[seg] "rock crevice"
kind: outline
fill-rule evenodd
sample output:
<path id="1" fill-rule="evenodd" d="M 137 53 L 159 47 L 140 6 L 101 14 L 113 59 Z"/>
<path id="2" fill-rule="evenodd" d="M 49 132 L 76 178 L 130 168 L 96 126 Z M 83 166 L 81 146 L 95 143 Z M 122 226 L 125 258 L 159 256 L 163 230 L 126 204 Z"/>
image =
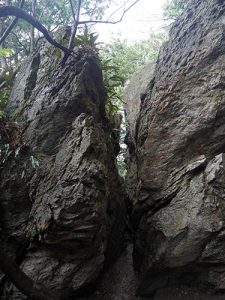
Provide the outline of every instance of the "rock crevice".
<path id="1" fill-rule="evenodd" d="M 24 62 L 16 78 L 7 111 L 12 121 L 17 121 L 23 129 L 23 140 L 27 150 L 22 154 L 21 161 L 9 160 L 1 170 L 0 191 L 0 239 L 2 247 L 15 259 L 26 274 L 36 281 L 59 293 L 63 299 L 71 299 L 79 294 L 84 296 L 90 286 L 98 286 L 94 294 L 83 299 L 123 299 L 131 300 L 156 295 L 154 299 L 177 299 L 171 293 L 165 296 L 167 288 L 174 291 L 190 297 L 195 294 L 201 299 L 208 299 L 201 290 L 220 291 L 225 290 L 225 130 L 225 79 L 224 72 L 225 62 L 225 2 L 220 0 L 211 1 L 189 0 L 186 9 L 171 28 L 170 37 L 161 49 L 157 61 L 147 66 L 135 75 L 126 89 L 126 114 L 128 122 L 128 171 L 125 183 L 126 192 L 116 169 L 115 160 L 118 153 L 118 134 L 114 132 L 112 124 L 105 114 L 106 95 L 103 85 L 101 67 L 95 54 L 89 49 L 77 48 L 64 66 L 60 66 L 57 50 L 47 45 Z M 137 277 L 131 265 L 131 246 L 120 256 L 126 244 L 126 230 L 128 213 L 126 193 L 132 206 L 131 219 L 134 238 L 133 261 L 140 276 L 136 297 L 135 292 Z M 0 274 L 1 300 L 21 300 L 26 298 L 7 280 L 4 274 Z M 105 274 L 101 283 L 95 284 L 101 274 Z M 39 167 L 35 170 L 31 164 L 38 161 Z M 111 269 L 106 267 L 120 257 Z"/>

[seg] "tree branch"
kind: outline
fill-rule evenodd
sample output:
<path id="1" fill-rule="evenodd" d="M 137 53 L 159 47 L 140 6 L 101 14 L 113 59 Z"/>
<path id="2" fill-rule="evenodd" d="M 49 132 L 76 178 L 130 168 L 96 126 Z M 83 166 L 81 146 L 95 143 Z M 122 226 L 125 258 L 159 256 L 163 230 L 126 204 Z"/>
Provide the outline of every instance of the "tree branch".
<path id="1" fill-rule="evenodd" d="M 0 39 L 0 46 L 8 36 L 14 27 L 16 25 L 19 18 L 16 17 L 8 27 L 5 31 Z M 21 0 L 20 6 L 21 10 L 24 4 L 24 0 Z"/>
<path id="2" fill-rule="evenodd" d="M 81 4 L 81 0 L 78 0 L 77 9 L 76 17 L 75 17 L 73 8 L 72 11 L 74 19 L 74 23 L 72 32 L 68 46 L 68 49 L 71 50 L 72 50 L 73 46 L 73 43 L 76 35 L 77 29 L 79 22 L 80 14 Z M 72 4 L 71 0 L 70 0 L 71 6 L 72 8 Z"/>
<path id="3" fill-rule="evenodd" d="M 70 5 L 72 14 L 72 16 L 75 23 L 76 21 L 75 13 L 74 8 L 72 2 L 72 0 L 69 0 Z"/>
<path id="4" fill-rule="evenodd" d="M 71 10 L 74 21 L 72 32 L 70 38 L 68 45 L 68 49 L 72 52 L 74 40 L 77 32 L 77 27 L 78 29 L 80 15 L 81 5 L 81 0 L 78 0 L 76 16 L 75 18 L 75 14 L 74 9 L 72 4 L 72 0 L 68 1 L 70 2 Z M 68 52 L 67 54 L 66 52 L 62 60 L 62 65 L 64 65 L 69 56 Z"/>
<path id="5" fill-rule="evenodd" d="M 30 54 L 29 53 L 29 50 L 22 44 L 24 43 L 21 43 L 17 35 L 13 32 L 10 33 L 16 38 L 16 39 L 18 43 L 21 47 L 21 50 L 23 47 L 23 51 L 24 50 L 26 55 Z"/>
<path id="6" fill-rule="evenodd" d="M 109 24 L 116 24 L 122 21 L 124 16 L 126 13 L 128 11 L 137 3 L 141 0 L 137 0 L 135 1 L 129 6 L 125 9 L 124 10 L 121 16 L 117 21 L 103 20 L 89 20 L 79 21 L 78 24 L 86 24 L 91 23 L 98 24 L 96 23 Z M 112 16 L 114 14 L 113 12 Z"/>
<path id="7" fill-rule="evenodd" d="M 0 7 L 0 17 L 13 16 L 17 16 L 15 17 L 20 18 L 26 21 L 41 32 L 45 37 L 48 42 L 57 48 L 61 49 L 63 52 L 69 55 L 72 51 L 66 48 L 54 40 L 49 34 L 46 28 L 38 21 L 33 17 L 21 9 L 13 6 L 3 6 L 5 7 Z"/>
<path id="8" fill-rule="evenodd" d="M 61 300 L 49 290 L 41 285 L 36 283 L 32 280 L 19 268 L 15 262 L 0 249 L 0 268 L 7 276 L 18 289 L 31 300 Z"/>
<path id="9" fill-rule="evenodd" d="M 125 9 L 126 5 L 129 1 L 129 0 L 124 1 L 126 0 L 124 0 L 123 4 L 116 9 L 116 10 L 112 12 L 110 16 L 108 18 L 109 21 L 113 16 L 114 15 L 123 8 L 123 11 Z"/>

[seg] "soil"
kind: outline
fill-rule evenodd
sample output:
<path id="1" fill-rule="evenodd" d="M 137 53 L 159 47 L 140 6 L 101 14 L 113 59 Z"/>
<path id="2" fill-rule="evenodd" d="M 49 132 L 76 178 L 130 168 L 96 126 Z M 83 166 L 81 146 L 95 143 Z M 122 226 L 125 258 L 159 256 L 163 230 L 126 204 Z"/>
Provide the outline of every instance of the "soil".
<path id="1" fill-rule="evenodd" d="M 109 270 L 107 270 L 102 279 L 99 283 L 95 291 L 91 296 L 79 298 L 79 300 L 225 300 L 225 294 L 221 295 L 212 294 L 208 291 L 203 290 L 184 287 L 169 288 L 158 291 L 153 297 L 140 297 L 136 296 L 136 288 L 138 284 L 138 277 L 133 268 L 132 257 L 132 245 L 129 245 L 116 262 L 112 266 Z"/>

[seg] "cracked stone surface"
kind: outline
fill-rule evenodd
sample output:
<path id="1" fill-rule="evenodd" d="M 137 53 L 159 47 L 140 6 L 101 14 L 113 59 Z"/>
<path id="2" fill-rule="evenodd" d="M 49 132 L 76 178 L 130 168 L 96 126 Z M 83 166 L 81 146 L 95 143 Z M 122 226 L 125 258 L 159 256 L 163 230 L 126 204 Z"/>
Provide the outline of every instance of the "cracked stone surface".
<path id="1" fill-rule="evenodd" d="M 0 183 L 1 246 L 15 258 L 25 273 L 33 279 L 60 293 L 62 297 L 67 299 L 94 282 L 98 277 L 105 265 L 118 257 L 124 246 L 124 233 L 126 214 L 126 208 L 122 186 L 116 170 L 115 159 L 119 149 L 117 137 L 114 133 L 112 125 L 105 115 L 105 106 L 106 96 L 102 81 L 102 74 L 98 60 L 90 49 L 77 49 L 73 57 L 69 58 L 64 67 L 60 65 L 56 54 L 57 50 L 47 46 L 23 62 L 20 72 L 17 76 L 7 109 L 11 119 L 19 122 L 24 129 L 23 140 L 29 147 L 29 152 L 21 155 L 20 162 L 10 161 L 2 171 Z M 21 300 L 26 298 L 20 293 L 1 275 L 1 299 Z M 39 161 L 40 166 L 35 172 L 30 163 L 31 154 Z M 25 167 L 26 175 L 22 180 L 21 175 Z"/>

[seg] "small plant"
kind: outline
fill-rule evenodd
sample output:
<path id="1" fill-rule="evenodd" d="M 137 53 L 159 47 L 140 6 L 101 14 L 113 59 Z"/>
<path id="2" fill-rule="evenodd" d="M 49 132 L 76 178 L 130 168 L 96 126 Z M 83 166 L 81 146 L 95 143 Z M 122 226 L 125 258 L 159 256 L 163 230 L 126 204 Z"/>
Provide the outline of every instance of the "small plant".
<path id="1" fill-rule="evenodd" d="M 76 36 L 75 45 L 76 46 L 88 46 L 92 48 L 93 50 L 97 50 L 98 45 L 97 41 L 98 37 L 98 34 L 96 32 L 92 32 L 86 24 L 85 25 L 83 31 L 83 33 Z"/>
<path id="2" fill-rule="evenodd" d="M 8 48 L 1 48 L 0 46 L 0 57 L 8 57 L 12 55 L 13 54 L 13 50 Z"/>
<path id="3" fill-rule="evenodd" d="M 5 112 L 4 111 L 8 101 L 10 93 L 11 93 L 12 85 L 13 74 L 14 75 L 13 69 L 9 68 L 11 69 L 5 70 L 2 73 L 2 77 L 3 75 L 4 80 L 2 83 L 3 87 L 1 88 L 0 89 L 0 119 L 5 116 Z"/>
<path id="4" fill-rule="evenodd" d="M 37 169 L 40 165 L 38 160 L 32 155 L 30 157 L 31 167 L 32 165 L 33 169 Z"/>
<path id="5" fill-rule="evenodd" d="M 1 119 L 4 115 L 5 117 L 5 113 L 4 110 L 8 101 L 10 92 L 10 89 L 7 87 L 6 87 L 0 90 L 0 117 Z"/>
<path id="6" fill-rule="evenodd" d="M 32 155 L 31 155 L 29 159 L 30 163 L 32 167 L 32 168 L 36 170 L 40 165 L 38 160 Z M 21 179 L 22 179 L 26 176 L 27 172 L 28 166 L 26 162 L 24 162 L 23 165 L 23 169 L 21 175 Z"/>
<path id="7" fill-rule="evenodd" d="M 12 153 L 13 151 L 14 150 L 10 149 L 10 145 L 8 144 L 3 144 L 1 149 L 0 150 L 0 165 L 3 165 L 8 159 Z"/>
<path id="8" fill-rule="evenodd" d="M 119 74 L 119 67 L 113 65 L 111 60 L 110 59 L 106 60 L 102 59 L 101 61 L 102 65 L 103 73 L 104 86 L 105 86 L 107 93 L 107 97 L 106 110 L 108 117 L 114 121 L 116 115 L 123 105 L 123 101 L 122 99 L 123 95 L 122 86 L 124 85 L 125 81 L 126 80 L 124 76 L 117 75 Z"/>
<path id="9" fill-rule="evenodd" d="M 6 116 L 5 112 L 1 110 L 0 111 L 0 120 Z"/>
<path id="10" fill-rule="evenodd" d="M 29 163 L 32 168 L 36 170 L 39 166 L 39 162 L 34 156 L 29 154 L 30 150 L 28 145 L 24 143 L 22 139 L 23 135 L 23 129 L 16 122 L 12 122 L 6 121 L 3 117 L 0 121 L 0 169 L 2 169 L 7 162 L 12 159 L 16 160 L 17 165 L 22 163 L 22 167 L 21 178 L 24 178 L 27 172 L 29 165 L 24 160 L 29 157 Z"/>

